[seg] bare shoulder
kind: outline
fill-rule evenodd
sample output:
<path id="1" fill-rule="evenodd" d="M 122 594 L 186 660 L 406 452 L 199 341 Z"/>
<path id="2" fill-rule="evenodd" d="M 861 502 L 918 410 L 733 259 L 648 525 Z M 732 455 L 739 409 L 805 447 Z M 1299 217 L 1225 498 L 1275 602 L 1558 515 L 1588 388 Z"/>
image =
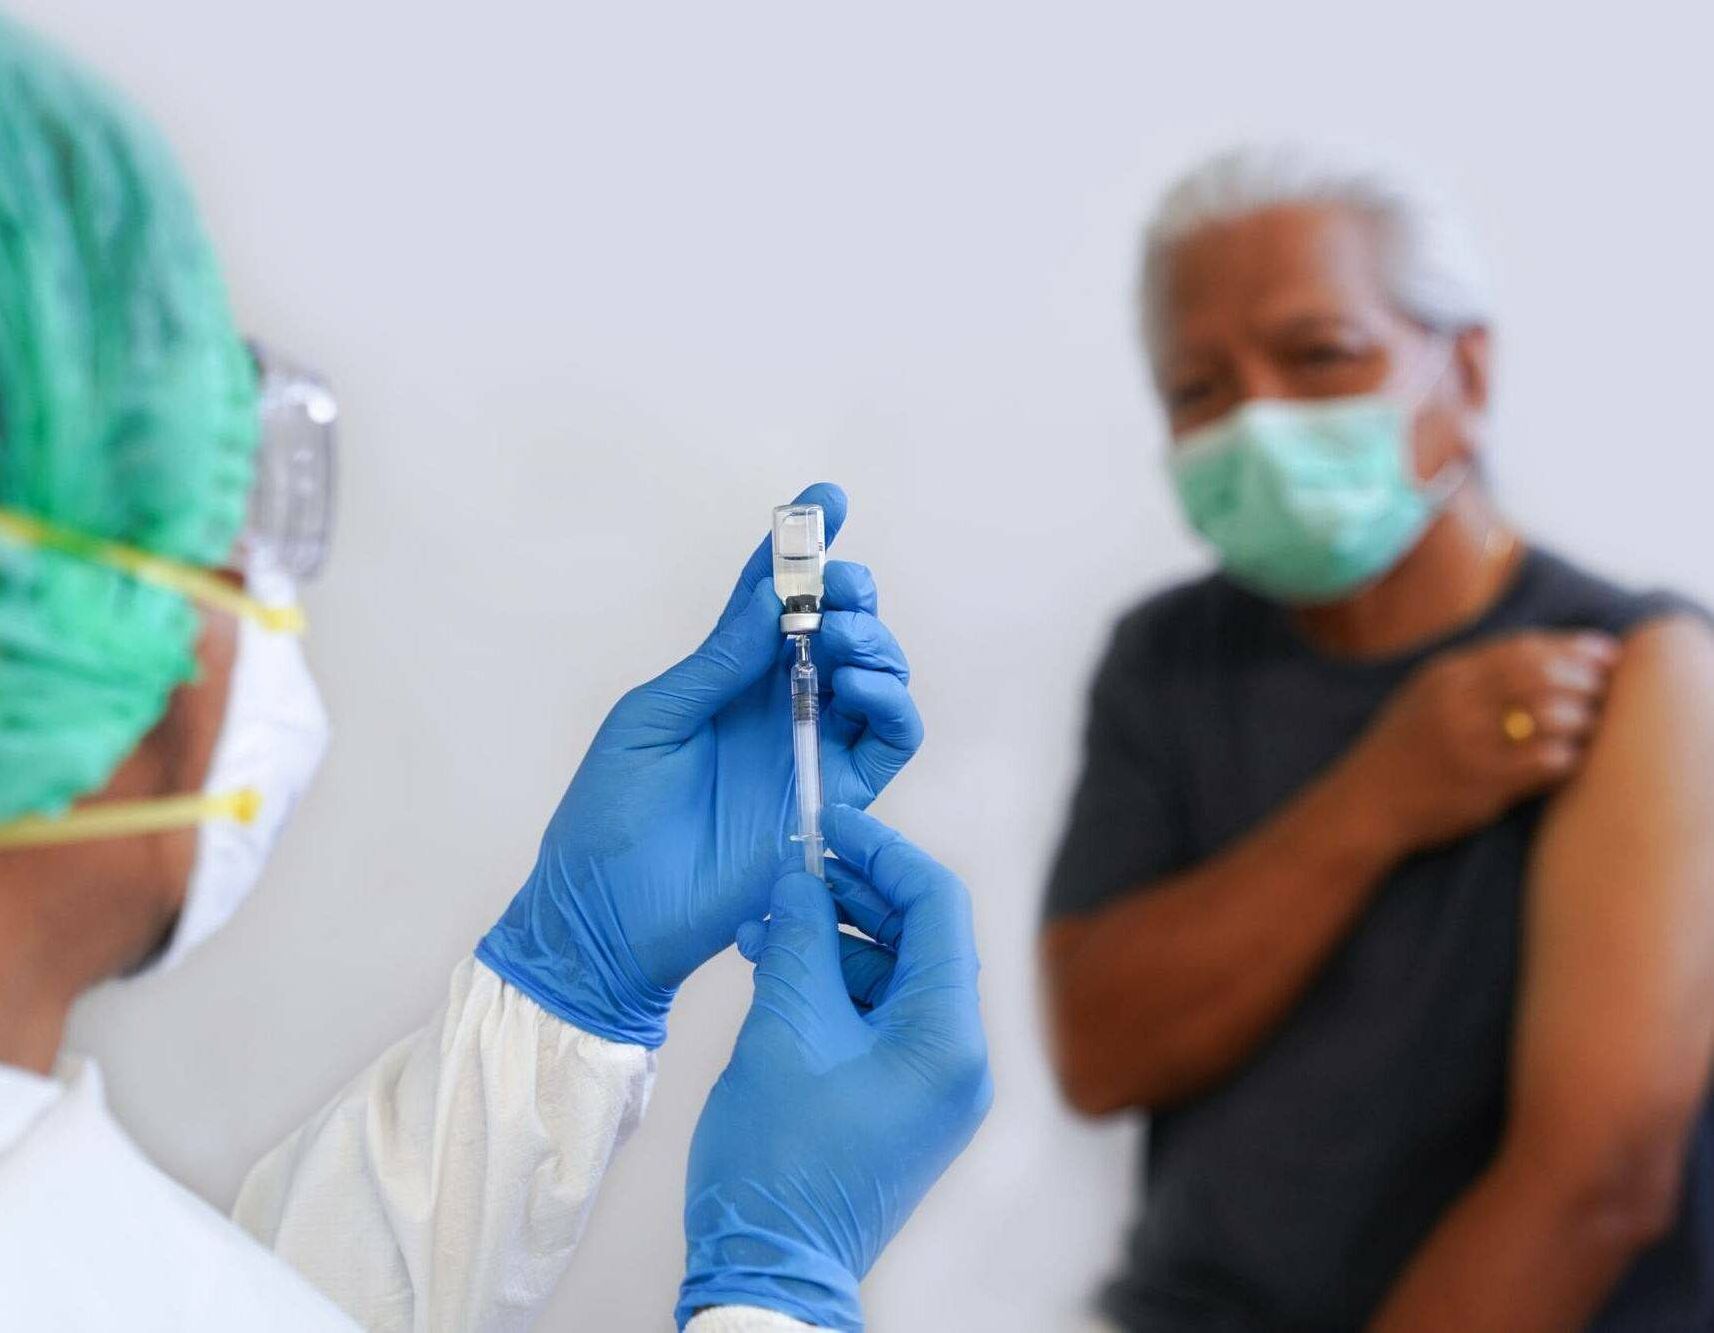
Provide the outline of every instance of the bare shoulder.
<path id="1" fill-rule="evenodd" d="M 1577 849 L 1558 859 L 1562 870 L 1614 855 L 1644 856 L 1650 844 L 1701 839 L 1699 830 L 1714 828 L 1709 812 L 1714 809 L 1714 628 L 1698 616 L 1683 613 L 1648 622 L 1628 635 L 1613 674 L 1599 724 L 1580 769 L 1550 801 L 1546 843 Z"/>
<path id="2" fill-rule="evenodd" d="M 1635 721 L 1666 708 L 1714 709 L 1714 627 L 1694 613 L 1680 613 L 1653 619 L 1637 627 L 1624 638 L 1621 654 L 1614 668 L 1607 702 L 1606 719 L 1597 739 L 1614 729 L 1611 724 L 1636 714 Z"/>
<path id="3" fill-rule="evenodd" d="M 1596 750 L 1645 743 L 1669 747 L 1702 743 L 1714 737 L 1714 627 L 1698 616 L 1685 612 L 1650 621 L 1628 635 L 1612 679 L 1604 721 L 1597 736 Z"/>
<path id="4" fill-rule="evenodd" d="M 1652 681 L 1658 689 L 1709 684 L 1714 667 L 1714 624 L 1695 614 L 1683 612 L 1648 621 L 1626 636 L 1618 671 L 1624 675 Z"/>

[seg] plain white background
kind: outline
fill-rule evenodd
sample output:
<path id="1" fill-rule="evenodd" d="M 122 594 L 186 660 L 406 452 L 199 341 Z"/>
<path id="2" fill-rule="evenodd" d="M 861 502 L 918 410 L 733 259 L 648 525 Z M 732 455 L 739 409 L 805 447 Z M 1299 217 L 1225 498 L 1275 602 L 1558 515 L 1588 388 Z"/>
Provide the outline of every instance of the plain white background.
<path id="1" fill-rule="evenodd" d="M 25 0 L 12 8 L 111 73 L 166 126 L 198 184 L 246 327 L 327 370 L 346 404 L 341 529 L 329 576 L 311 592 L 312 655 L 338 726 L 332 757 L 256 898 L 220 939 L 176 975 L 103 993 L 83 1007 L 73 1039 L 105 1064 L 118 1112 L 161 1163 L 224 1207 L 251 1161 L 438 1002 L 447 972 L 508 900 L 591 730 L 616 694 L 694 646 L 775 503 L 822 476 L 851 489 L 854 516 L 838 551 L 876 568 L 887 614 L 912 654 L 930 741 L 880 810 L 963 872 L 978 899 L 998 1104 L 977 1142 L 888 1251 L 866 1288 L 877 1329 L 1041 1330 L 1067 1323 L 1114 1250 L 1131 1170 L 1133 1130 L 1079 1125 L 1058 1109 L 1038 1041 L 1030 954 L 1037 899 L 1074 764 L 1083 684 L 1108 622 L 1130 599 L 1197 564 L 1159 477 L 1160 431 L 1138 369 L 1127 306 L 1137 221 L 1174 169 L 1233 138 L 1294 136 L 1376 144 L 1427 166 L 1461 193 L 1487 239 L 1503 289 L 1495 465 L 1509 502 L 1534 530 L 1609 572 L 1714 596 L 1708 374 L 1707 37 L 1649 5 L 1594 23 L 1561 6 L 1548 24 L 1502 6 L 950 5 L 428 5 L 208 0 Z M 677 1005 L 653 1112 L 615 1170 L 546 1327 L 666 1329 L 682 1256 L 678 1216 L 687 1135 L 747 1002 L 748 970 L 729 954 L 691 982 Z"/>

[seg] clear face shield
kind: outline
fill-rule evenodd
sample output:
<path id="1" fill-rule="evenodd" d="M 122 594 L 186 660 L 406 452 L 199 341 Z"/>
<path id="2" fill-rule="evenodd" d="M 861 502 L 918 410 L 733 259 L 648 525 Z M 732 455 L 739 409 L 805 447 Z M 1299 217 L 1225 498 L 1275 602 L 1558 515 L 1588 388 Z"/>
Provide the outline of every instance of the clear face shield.
<path id="1" fill-rule="evenodd" d="M 247 555 L 259 557 L 297 583 L 313 579 L 325 563 L 333 532 L 339 405 L 324 378 L 253 340 L 248 344 L 257 374 L 261 435 L 255 460 L 253 488 L 242 542 Z"/>

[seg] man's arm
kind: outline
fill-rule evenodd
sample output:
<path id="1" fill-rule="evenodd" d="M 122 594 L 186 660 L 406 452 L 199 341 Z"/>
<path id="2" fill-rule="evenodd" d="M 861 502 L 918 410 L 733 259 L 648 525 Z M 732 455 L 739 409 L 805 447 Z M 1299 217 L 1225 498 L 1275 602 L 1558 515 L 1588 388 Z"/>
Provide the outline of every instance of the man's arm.
<path id="1" fill-rule="evenodd" d="M 1437 657 L 1411 676 L 1348 754 L 1259 828 L 1187 872 L 1162 879 L 1093 914 L 1056 921 L 1044 933 L 1042 952 L 1058 1073 L 1068 1100 L 1088 1114 L 1169 1104 L 1198 1094 L 1236 1069 L 1287 1016 L 1366 905 L 1373 889 L 1401 858 L 1490 822 L 1520 798 L 1562 781 L 1577 765 L 1578 741 L 1588 730 L 1617 645 L 1603 635 L 1529 633 Z M 1539 733 L 1525 745 L 1507 741 L 1500 724 L 1508 706 L 1529 705 Z M 1081 837 L 1100 839 L 1105 830 L 1091 827 Z"/>
<path id="2" fill-rule="evenodd" d="M 1236 1067 L 1290 1010 L 1405 846 L 1356 758 L 1342 762 L 1255 831 L 1201 865 L 1124 897 L 1101 912 L 1053 921 L 1043 934 L 1042 953 L 1056 1066 L 1067 1100 L 1086 1114 L 1101 1115 L 1132 1106 L 1155 1107 L 1194 1095 Z"/>
<path id="3" fill-rule="evenodd" d="M 1507 1132 L 1491 1166 L 1444 1218 L 1391 1294 L 1375 1325 L 1386 1333 L 1451 1328 L 1524 1333 L 1578 1327 L 1593 1315 L 1636 1255 L 1673 1224 L 1688 1133 L 1707 1095 L 1714 1041 L 1714 637 L 1701 622 L 1677 618 L 1646 628 L 1631 639 L 1614 678 L 1604 720 L 1580 776 L 1555 799 L 1538 837 L 1529 878 L 1522 981 Z"/>

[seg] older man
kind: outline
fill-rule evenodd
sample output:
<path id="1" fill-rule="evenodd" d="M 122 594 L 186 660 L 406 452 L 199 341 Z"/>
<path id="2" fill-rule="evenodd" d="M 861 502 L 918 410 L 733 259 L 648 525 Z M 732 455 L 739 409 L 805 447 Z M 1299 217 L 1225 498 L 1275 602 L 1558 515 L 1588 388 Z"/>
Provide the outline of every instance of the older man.
<path id="1" fill-rule="evenodd" d="M 1381 175 L 1286 151 L 1246 151 L 1209 162 L 1171 190 L 1146 238 L 1145 335 L 1172 436 L 1171 473 L 1190 520 L 1218 555 L 1220 572 L 1154 596 L 1122 620 L 1094 685 L 1084 771 L 1050 889 L 1042 945 L 1059 1074 L 1068 1099 L 1088 1114 L 1148 1110 L 1147 1199 L 1101 1311 L 1123 1329 L 1379 1327 L 1387 1330 L 1688 1329 L 1714 1325 L 1714 1119 L 1708 1107 L 1714 1000 L 1714 634 L 1685 602 L 1618 588 L 1525 541 L 1495 506 L 1478 459 L 1490 389 L 1489 306 L 1466 236 L 1441 206 Z"/>

